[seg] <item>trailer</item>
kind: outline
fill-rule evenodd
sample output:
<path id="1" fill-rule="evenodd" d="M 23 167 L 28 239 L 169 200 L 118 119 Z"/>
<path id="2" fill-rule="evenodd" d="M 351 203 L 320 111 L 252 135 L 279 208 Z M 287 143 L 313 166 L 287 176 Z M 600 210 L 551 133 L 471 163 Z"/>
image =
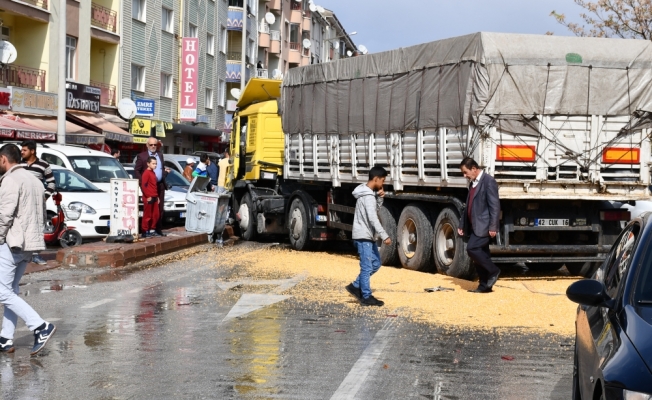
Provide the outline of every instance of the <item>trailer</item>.
<path id="1" fill-rule="evenodd" d="M 572 273 L 587 275 L 603 259 L 620 230 L 620 222 L 629 219 L 628 211 L 610 208 L 611 201 L 631 202 L 650 199 L 650 129 L 652 125 L 652 43 L 644 40 L 564 37 L 492 33 L 478 33 L 395 50 L 292 69 L 282 81 L 252 79 L 239 100 L 230 144 L 234 162 L 228 177 L 241 236 L 251 241 L 258 235 L 288 235 L 293 248 L 302 250 L 324 241 L 349 239 L 355 203 L 351 193 L 355 186 L 366 183 L 369 169 L 376 164 L 388 169 L 386 196 L 378 217 L 392 239 L 392 245 L 379 247 L 383 263 L 418 270 L 435 269 L 441 273 L 463 278 L 473 278 L 474 269 L 457 230 L 469 187 L 458 166 L 464 157 L 471 156 L 498 182 L 501 205 L 500 231 L 490 249 L 494 262 L 502 264 L 523 262 L 542 269 L 556 269 L 565 264 Z"/>

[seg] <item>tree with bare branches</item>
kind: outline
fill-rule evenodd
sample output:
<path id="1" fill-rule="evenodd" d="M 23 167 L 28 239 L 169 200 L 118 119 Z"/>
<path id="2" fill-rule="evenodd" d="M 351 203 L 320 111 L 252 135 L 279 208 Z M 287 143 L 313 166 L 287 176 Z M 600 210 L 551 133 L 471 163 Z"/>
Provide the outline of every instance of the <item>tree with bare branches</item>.
<path id="1" fill-rule="evenodd" d="M 595 1 L 579 0 L 572 0 L 586 11 L 579 14 L 585 24 L 568 22 L 564 14 L 552 10 L 551 14 L 558 22 L 566 27 L 577 36 L 634 38 L 652 40 L 652 0 L 599 0 Z"/>

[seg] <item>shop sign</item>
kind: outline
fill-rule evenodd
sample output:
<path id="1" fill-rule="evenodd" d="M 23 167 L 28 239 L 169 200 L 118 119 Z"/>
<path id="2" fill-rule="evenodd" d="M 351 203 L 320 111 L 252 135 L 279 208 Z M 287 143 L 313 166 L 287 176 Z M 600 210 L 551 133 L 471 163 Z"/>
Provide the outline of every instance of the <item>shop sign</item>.
<path id="1" fill-rule="evenodd" d="M 14 130 L 10 129 L 0 129 L 0 138 L 13 138 L 14 136 Z"/>
<path id="2" fill-rule="evenodd" d="M 57 94 L 20 88 L 14 87 L 10 87 L 11 91 L 11 107 L 12 111 L 17 112 L 29 113 L 41 115 L 57 116 L 58 104 L 58 98 Z"/>
<path id="3" fill-rule="evenodd" d="M 179 147 L 181 147 L 183 145 L 183 141 L 181 137 L 180 136 L 176 136 L 175 139 L 175 145 Z"/>
<path id="4" fill-rule="evenodd" d="M 66 85 L 66 108 L 69 109 L 99 113 L 100 111 L 100 106 L 101 88 L 69 82 Z"/>
<path id="5" fill-rule="evenodd" d="M 155 109 L 155 100 L 145 99 L 135 99 L 136 109 L 136 115 L 139 116 L 153 117 Z"/>
<path id="6" fill-rule="evenodd" d="M 182 59 L 181 94 L 180 120 L 185 121 L 195 121 L 197 117 L 197 86 L 199 47 L 198 38 L 182 38 Z"/>
<path id="7" fill-rule="evenodd" d="M 147 137 L 133 137 L 133 143 L 144 144 L 146 144 L 148 139 L 150 139 Z"/>
<path id="8" fill-rule="evenodd" d="M 30 140 L 41 141 L 56 141 L 56 133 L 52 132 L 46 132 L 24 131 L 16 130 L 16 134 L 15 138 L 18 139 Z"/>
<path id="9" fill-rule="evenodd" d="M 151 133 L 152 121 L 150 120 L 138 118 L 134 118 L 131 123 L 130 133 L 134 135 L 145 136 L 149 137 Z"/>
<path id="10" fill-rule="evenodd" d="M 1 88 L 0 89 L 0 110 L 6 110 L 10 108 L 11 104 L 11 89 Z"/>
<path id="11" fill-rule="evenodd" d="M 138 201 L 139 181 L 136 179 L 110 179 L 111 202 L 110 207 L 111 211 L 110 220 L 110 236 L 129 235 L 138 235 Z"/>
<path id="12" fill-rule="evenodd" d="M 156 137 L 166 137 L 165 130 L 165 123 L 162 121 L 155 121 L 155 125 Z"/>

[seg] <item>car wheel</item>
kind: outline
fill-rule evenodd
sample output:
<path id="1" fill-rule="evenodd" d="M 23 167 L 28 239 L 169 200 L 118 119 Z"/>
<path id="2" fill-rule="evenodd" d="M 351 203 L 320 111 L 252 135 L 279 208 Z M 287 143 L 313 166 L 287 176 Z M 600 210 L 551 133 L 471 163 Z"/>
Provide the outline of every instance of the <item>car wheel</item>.
<path id="1" fill-rule="evenodd" d="M 82 244 L 82 237 L 80 233 L 73 229 L 72 230 L 68 230 L 63 233 L 60 239 L 60 245 L 64 248 L 76 246 Z"/>

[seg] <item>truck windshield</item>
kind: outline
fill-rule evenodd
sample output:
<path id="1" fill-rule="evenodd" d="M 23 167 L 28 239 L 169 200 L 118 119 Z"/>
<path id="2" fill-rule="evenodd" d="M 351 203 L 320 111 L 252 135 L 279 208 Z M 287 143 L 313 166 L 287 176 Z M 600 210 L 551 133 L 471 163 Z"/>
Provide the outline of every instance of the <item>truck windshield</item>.
<path id="1" fill-rule="evenodd" d="M 129 176 L 122 166 L 119 161 L 112 157 L 84 156 L 71 156 L 69 159 L 74 171 L 81 175 L 85 178 L 92 182 L 98 183 L 108 183 L 113 178 L 124 178 L 128 180 Z"/>

